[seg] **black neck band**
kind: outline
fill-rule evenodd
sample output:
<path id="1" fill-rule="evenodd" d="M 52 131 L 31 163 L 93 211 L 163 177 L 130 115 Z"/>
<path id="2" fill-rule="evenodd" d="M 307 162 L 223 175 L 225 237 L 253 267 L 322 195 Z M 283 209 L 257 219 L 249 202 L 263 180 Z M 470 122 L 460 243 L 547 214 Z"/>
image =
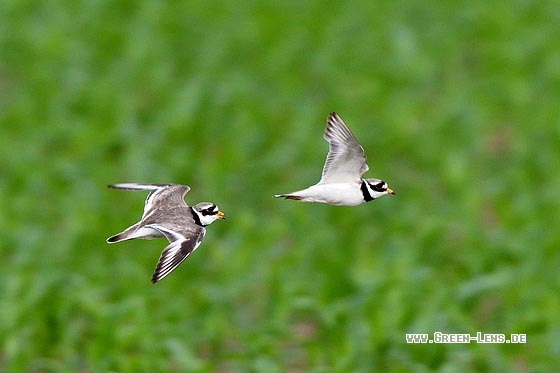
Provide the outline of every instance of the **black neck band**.
<path id="1" fill-rule="evenodd" d="M 203 226 L 202 222 L 201 224 L 200 218 L 196 211 L 191 207 L 191 212 L 193 216 L 194 223 L 200 226 Z"/>
<path id="2" fill-rule="evenodd" d="M 367 202 L 374 200 L 374 199 L 369 192 L 367 185 L 365 180 L 362 180 L 361 186 L 361 190 L 363 195 L 364 200 Z"/>

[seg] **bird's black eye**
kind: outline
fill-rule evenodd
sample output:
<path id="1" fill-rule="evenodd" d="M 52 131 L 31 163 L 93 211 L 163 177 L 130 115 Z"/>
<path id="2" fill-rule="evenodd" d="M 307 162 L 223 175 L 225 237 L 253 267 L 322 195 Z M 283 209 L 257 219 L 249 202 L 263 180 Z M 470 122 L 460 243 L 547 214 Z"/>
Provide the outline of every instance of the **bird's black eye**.
<path id="1" fill-rule="evenodd" d="M 370 184 L 370 185 L 374 191 L 381 192 L 385 192 L 387 188 L 387 186 L 385 182 L 382 181 L 374 184 Z"/>
<path id="2" fill-rule="evenodd" d="M 202 214 L 205 215 L 216 215 L 218 213 L 217 209 L 215 205 L 211 205 L 211 206 L 207 208 L 202 210 Z"/>

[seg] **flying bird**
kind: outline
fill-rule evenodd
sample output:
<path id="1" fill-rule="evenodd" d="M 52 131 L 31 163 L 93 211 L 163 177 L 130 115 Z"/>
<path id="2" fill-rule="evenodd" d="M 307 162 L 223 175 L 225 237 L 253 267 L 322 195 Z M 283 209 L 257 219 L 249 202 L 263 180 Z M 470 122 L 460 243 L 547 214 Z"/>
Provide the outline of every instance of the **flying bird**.
<path id="1" fill-rule="evenodd" d="M 322 203 L 340 206 L 353 206 L 368 202 L 387 194 L 396 194 L 393 190 L 389 188 L 385 181 L 374 178 L 363 179 L 362 176 L 369 168 L 366 162 L 366 157 L 363 149 L 347 126 L 337 114 L 333 112 L 328 115 L 326 130 L 323 137 L 329 144 L 329 151 L 324 165 L 321 179 L 318 183 L 308 188 L 291 193 L 274 195 L 278 198 L 282 198 L 306 202 Z"/>
<path id="2" fill-rule="evenodd" d="M 152 283 L 160 281 L 181 264 L 201 243 L 206 231 L 206 226 L 219 219 L 225 219 L 224 215 L 215 204 L 208 202 L 201 202 L 191 207 L 185 203 L 184 197 L 190 189 L 189 186 L 174 184 L 153 184 L 122 183 L 109 185 L 109 188 L 135 191 L 142 190 L 149 190 L 150 192 L 145 202 L 144 211 L 140 221 L 121 232 L 108 238 L 107 242 L 112 243 L 139 238 L 144 239 L 151 239 L 164 237 L 169 241 L 169 245 L 163 250 L 151 279 Z"/>

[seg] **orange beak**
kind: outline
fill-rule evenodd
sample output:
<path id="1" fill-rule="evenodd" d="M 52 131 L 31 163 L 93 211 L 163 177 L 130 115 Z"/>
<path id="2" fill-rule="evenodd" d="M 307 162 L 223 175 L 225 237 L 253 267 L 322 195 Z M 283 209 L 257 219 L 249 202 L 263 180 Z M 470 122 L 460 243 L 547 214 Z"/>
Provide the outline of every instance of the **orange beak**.
<path id="1" fill-rule="evenodd" d="M 218 211 L 217 215 L 218 219 L 226 219 L 225 216 L 225 214 L 223 212 L 219 211 Z"/>
<path id="2" fill-rule="evenodd" d="M 394 194 L 392 195 L 396 194 L 392 189 L 388 188 L 387 189 L 387 193 L 390 194 Z"/>

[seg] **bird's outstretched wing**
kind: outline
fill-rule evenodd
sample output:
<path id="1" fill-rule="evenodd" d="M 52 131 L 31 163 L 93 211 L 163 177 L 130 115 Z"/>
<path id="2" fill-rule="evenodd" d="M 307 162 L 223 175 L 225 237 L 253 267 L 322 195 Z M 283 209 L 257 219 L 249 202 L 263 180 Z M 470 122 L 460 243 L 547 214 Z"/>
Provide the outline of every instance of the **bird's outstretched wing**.
<path id="1" fill-rule="evenodd" d="M 189 186 L 177 184 L 149 184 L 127 183 L 121 183 L 108 185 L 109 188 L 134 191 L 143 190 L 151 190 L 146 199 L 142 219 L 143 220 L 155 210 L 158 209 L 166 209 L 171 210 L 178 206 L 186 205 L 184 197 L 190 189 Z"/>
<path id="2" fill-rule="evenodd" d="M 327 126 L 324 134 L 324 138 L 329 144 L 329 150 L 323 170 L 322 177 L 319 183 L 336 183 L 359 182 L 363 174 L 369 169 L 366 163 L 366 157 L 363 149 L 349 129 L 338 115 L 334 112 L 329 115 L 327 122 Z"/>
<path id="3" fill-rule="evenodd" d="M 157 224 L 151 224 L 149 227 L 160 231 L 171 243 L 163 250 L 151 279 L 152 283 L 158 282 L 169 274 L 183 262 L 192 252 L 196 250 L 201 243 L 206 231 L 203 227 L 193 225 L 189 225 L 185 227 L 168 227 Z"/>

